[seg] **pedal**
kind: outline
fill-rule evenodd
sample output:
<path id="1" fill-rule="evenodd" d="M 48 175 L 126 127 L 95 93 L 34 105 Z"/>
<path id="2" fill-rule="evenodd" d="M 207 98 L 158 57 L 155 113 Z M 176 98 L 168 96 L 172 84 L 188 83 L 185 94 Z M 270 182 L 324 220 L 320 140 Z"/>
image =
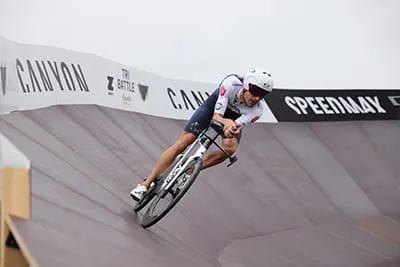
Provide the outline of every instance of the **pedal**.
<path id="1" fill-rule="evenodd" d="M 150 185 L 150 187 L 153 187 L 155 184 L 153 181 Z M 143 181 L 147 180 L 146 179 L 145 177 Z M 157 176 L 157 178 L 158 178 L 158 177 Z"/>

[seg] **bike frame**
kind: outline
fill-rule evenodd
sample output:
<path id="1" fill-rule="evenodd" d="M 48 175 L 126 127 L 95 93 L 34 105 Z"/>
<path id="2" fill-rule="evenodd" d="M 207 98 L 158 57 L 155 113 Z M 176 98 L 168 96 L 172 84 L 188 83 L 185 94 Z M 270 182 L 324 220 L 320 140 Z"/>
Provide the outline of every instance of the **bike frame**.
<path id="1" fill-rule="evenodd" d="M 199 157 L 202 161 L 206 152 L 214 142 L 220 150 L 221 149 L 229 158 L 231 162 L 228 167 L 234 163 L 238 159 L 235 157 L 230 157 L 215 141 L 220 134 L 223 128 L 222 124 L 218 122 L 212 121 L 209 127 L 203 131 L 195 141 L 189 147 L 173 168 L 168 174 L 161 187 L 165 189 L 166 191 L 174 184 L 176 180 L 182 173 L 188 165 L 188 164 Z M 188 156 L 197 145 L 200 147 L 195 151 L 193 155 L 188 158 Z M 211 130 L 213 130 L 210 135 L 205 134 Z"/>

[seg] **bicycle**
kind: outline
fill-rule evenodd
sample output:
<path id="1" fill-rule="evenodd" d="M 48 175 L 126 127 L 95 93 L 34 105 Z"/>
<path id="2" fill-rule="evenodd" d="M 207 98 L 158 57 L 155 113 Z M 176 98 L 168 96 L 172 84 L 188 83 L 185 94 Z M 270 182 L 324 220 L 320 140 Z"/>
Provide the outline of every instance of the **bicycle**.
<path id="1" fill-rule="evenodd" d="M 134 208 L 135 213 L 139 211 L 152 201 L 143 216 L 141 224 L 144 228 L 148 228 L 162 219 L 173 208 L 189 189 L 197 178 L 200 173 L 204 156 L 211 145 L 214 144 L 228 157 L 230 162 L 227 166 L 228 168 L 237 161 L 237 157 L 229 155 L 215 140 L 223 133 L 224 124 L 212 119 L 209 125 L 186 150 L 177 156 L 171 166 L 156 178 L 153 184 L 136 204 Z M 168 201 L 167 206 L 156 213 L 154 209 L 168 196 L 172 196 L 172 200 Z"/>

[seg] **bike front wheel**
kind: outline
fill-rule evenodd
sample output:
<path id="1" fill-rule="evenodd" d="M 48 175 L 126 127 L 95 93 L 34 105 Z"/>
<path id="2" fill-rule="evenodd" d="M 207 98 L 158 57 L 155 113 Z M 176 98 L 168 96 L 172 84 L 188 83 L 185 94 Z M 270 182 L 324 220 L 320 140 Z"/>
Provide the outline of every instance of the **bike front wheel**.
<path id="1" fill-rule="evenodd" d="M 182 172 L 182 174 L 177 178 L 172 186 L 167 190 L 160 190 L 155 197 L 151 203 L 149 207 L 143 217 L 141 225 L 145 228 L 149 227 L 153 225 L 163 218 L 179 201 L 185 194 L 192 185 L 196 179 L 201 169 L 202 163 L 202 159 L 198 158 L 190 162 Z"/>

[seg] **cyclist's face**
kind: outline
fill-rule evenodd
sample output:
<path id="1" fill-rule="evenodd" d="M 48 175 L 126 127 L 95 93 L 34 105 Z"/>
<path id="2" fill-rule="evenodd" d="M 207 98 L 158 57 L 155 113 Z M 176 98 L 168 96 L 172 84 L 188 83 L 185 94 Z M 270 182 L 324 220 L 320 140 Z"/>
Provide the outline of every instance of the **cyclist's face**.
<path id="1" fill-rule="evenodd" d="M 250 91 L 246 91 L 244 95 L 243 95 L 245 103 L 246 103 L 246 105 L 251 107 L 258 103 L 262 98 L 263 97 L 253 95 Z"/>

